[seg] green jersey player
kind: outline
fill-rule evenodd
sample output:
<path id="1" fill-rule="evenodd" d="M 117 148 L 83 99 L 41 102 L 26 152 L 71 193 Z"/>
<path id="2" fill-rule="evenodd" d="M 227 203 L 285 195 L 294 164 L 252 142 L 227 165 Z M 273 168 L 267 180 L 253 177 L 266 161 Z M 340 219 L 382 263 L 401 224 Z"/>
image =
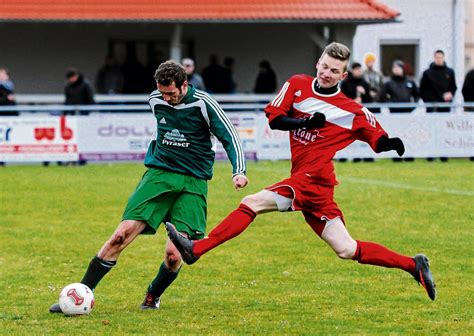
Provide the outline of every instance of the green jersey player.
<path id="1" fill-rule="evenodd" d="M 81 282 L 94 290 L 99 282 L 115 264 L 121 252 L 140 234 L 154 234 L 161 223 L 165 221 L 173 222 L 182 234 L 192 239 L 199 239 L 204 236 L 206 224 L 207 202 L 207 180 L 211 179 L 216 145 L 215 137 L 223 144 L 233 168 L 232 178 L 234 186 L 237 190 L 246 186 L 248 181 L 245 175 L 245 160 L 240 140 L 235 129 L 215 100 L 205 93 L 196 89 L 188 84 L 185 69 L 173 61 L 166 61 L 159 66 L 155 74 L 158 89 L 151 94 L 149 100 L 151 109 L 157 121 L 156 139 L 151 142 L 145 160 L 147 170 L 126 205 L 122 221 L 114 233 L 91 261 Z M 166 243 L 164 259 L 155 278 L 149 286 L 141 309 L 155 309 L 159 307 L 161 294 L 176 279 L 182 263 L 181 255 L 169 239 Z M 50 308 L 50 312 L 61 313 L 59 305 L 54 303 Z"/>

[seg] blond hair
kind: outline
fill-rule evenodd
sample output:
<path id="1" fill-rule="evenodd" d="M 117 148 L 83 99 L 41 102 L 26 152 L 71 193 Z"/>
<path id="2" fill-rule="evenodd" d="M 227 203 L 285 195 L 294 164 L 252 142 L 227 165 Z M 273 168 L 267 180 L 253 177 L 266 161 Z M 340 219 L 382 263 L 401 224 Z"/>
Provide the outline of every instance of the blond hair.
<path id="1" fill-rule="evenodd" d="M 347 63 L 344 69 L 345 72 L 347 69 L 349 58 L 350 60 L 351 53 L 350 49 L 346 46 L 340 43 L 334 42 L 333 42 L 327 46 L 326 47 L 323 52 L 321 56 L 321 58 L 326 54 L 331 57 L 337 59 L 341 61 L 347 61 Z"/>

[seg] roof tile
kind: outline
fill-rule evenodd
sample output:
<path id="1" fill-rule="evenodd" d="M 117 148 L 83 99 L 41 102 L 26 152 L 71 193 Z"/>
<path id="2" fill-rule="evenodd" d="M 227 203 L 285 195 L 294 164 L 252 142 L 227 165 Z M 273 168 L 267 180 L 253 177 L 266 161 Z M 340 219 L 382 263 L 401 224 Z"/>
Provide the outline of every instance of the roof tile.
<path id="1" fill-rule="evenodd" d="M 140 21 L 244 21 L 259 20 L 263 21 L 294 20 L 394 20 L 400 13 L 375 0 L 227 0 L 192 0 L 170 1 L 146 0 L 21 0 L 12 0 L 8 1 L 0 1 L 0 21 L 18 20 L 49 21 L 53 20 L 68 21 L 125 21 L 129 20 Z"/>

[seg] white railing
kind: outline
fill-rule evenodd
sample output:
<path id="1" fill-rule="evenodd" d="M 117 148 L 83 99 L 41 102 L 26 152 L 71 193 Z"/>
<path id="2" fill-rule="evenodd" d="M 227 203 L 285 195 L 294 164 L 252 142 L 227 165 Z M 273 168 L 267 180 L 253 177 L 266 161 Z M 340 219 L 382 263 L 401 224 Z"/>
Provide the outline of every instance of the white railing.
<path id="1" fill-rule="evenodd" d="M 64 94 L 16 94 L 15 97 L 17 104 L 63 104 L 65 100 Z M 95 101 L 100 104 L 107 103 L 140 103 L 147 102 L 149 95 L 145 94 L 129 94 L 125 95 L 119 94 L 115 95 L 97 94 L 94 97 Z M 244 103 L 248 102 L 265 101 L 267 102 L 273 99 L 275 95 L 273 94 L 217 94 L 211 96 L 219 102 L 240 102 Z"/>
<path id="2" fill-rule="evenodd" d="M 17 94 L 16 99 L 17 105 L 7 106 L 0 106 L 0 115 L 12 113 L 43 113 L 58 114 L 62 113 L 73 114 L 79 114 L 93 112 L 124 112 L 128 113 L 149 111 L 149 107 L 147 103 L 148 95 L 144 94 L 130 95 L 107 95 L 99 94 L 94 97 L 97 104 L 93 105 L 64 105 L 64 95 L 60 94 Z M 258 95 L 254 94 L 233 94 L 227 95 L 212 95 L 226 112 L 247 111 L 262 111 L 266 104 L 274 98 L 273 94 Z M 427 108 L 450 108 L 452 113 L 462 113 L 468 110 L 474 110 L 474 102 L 468 103 L 424 103 L 420 101 L 416 103 L 375 103 L 365 104 L 366 107 L 373 111 L 378 111 L 382 114 L 390 114 L 390 108 L 414 108 L 413 112 L 408 112 L 413 114 L 425 113 Z"/>

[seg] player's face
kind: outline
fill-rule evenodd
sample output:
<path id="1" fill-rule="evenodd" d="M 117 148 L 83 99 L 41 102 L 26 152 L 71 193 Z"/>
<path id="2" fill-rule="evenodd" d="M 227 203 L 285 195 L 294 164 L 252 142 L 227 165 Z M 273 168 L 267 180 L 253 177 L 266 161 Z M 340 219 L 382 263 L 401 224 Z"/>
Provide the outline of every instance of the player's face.
<path id="1" fill-rule="evenodd" d="M 157 85 L 158 91 L 162 94 L 163 98 L 167 103 L 171 105 L 175 105 L 179 104 L 187 92 L 188 84 L 186 80 L 181 87 L 176 87 L 176 85 L 174 82 L 170 85 L 166 86 L 158 83 Z"/>
<path id="2" fill-rule="evenodd" d="M 347 65 L 347 61 L 343 61 L 333 58 L 329 55 L 325 54 L 318 62 L 316 66 L 317 72 L 317 80 L 320 87 L 324 88 L 328 88 L 332 87 L 336 85 L 347 76 L 347 71 L 345 71 Z"/>

